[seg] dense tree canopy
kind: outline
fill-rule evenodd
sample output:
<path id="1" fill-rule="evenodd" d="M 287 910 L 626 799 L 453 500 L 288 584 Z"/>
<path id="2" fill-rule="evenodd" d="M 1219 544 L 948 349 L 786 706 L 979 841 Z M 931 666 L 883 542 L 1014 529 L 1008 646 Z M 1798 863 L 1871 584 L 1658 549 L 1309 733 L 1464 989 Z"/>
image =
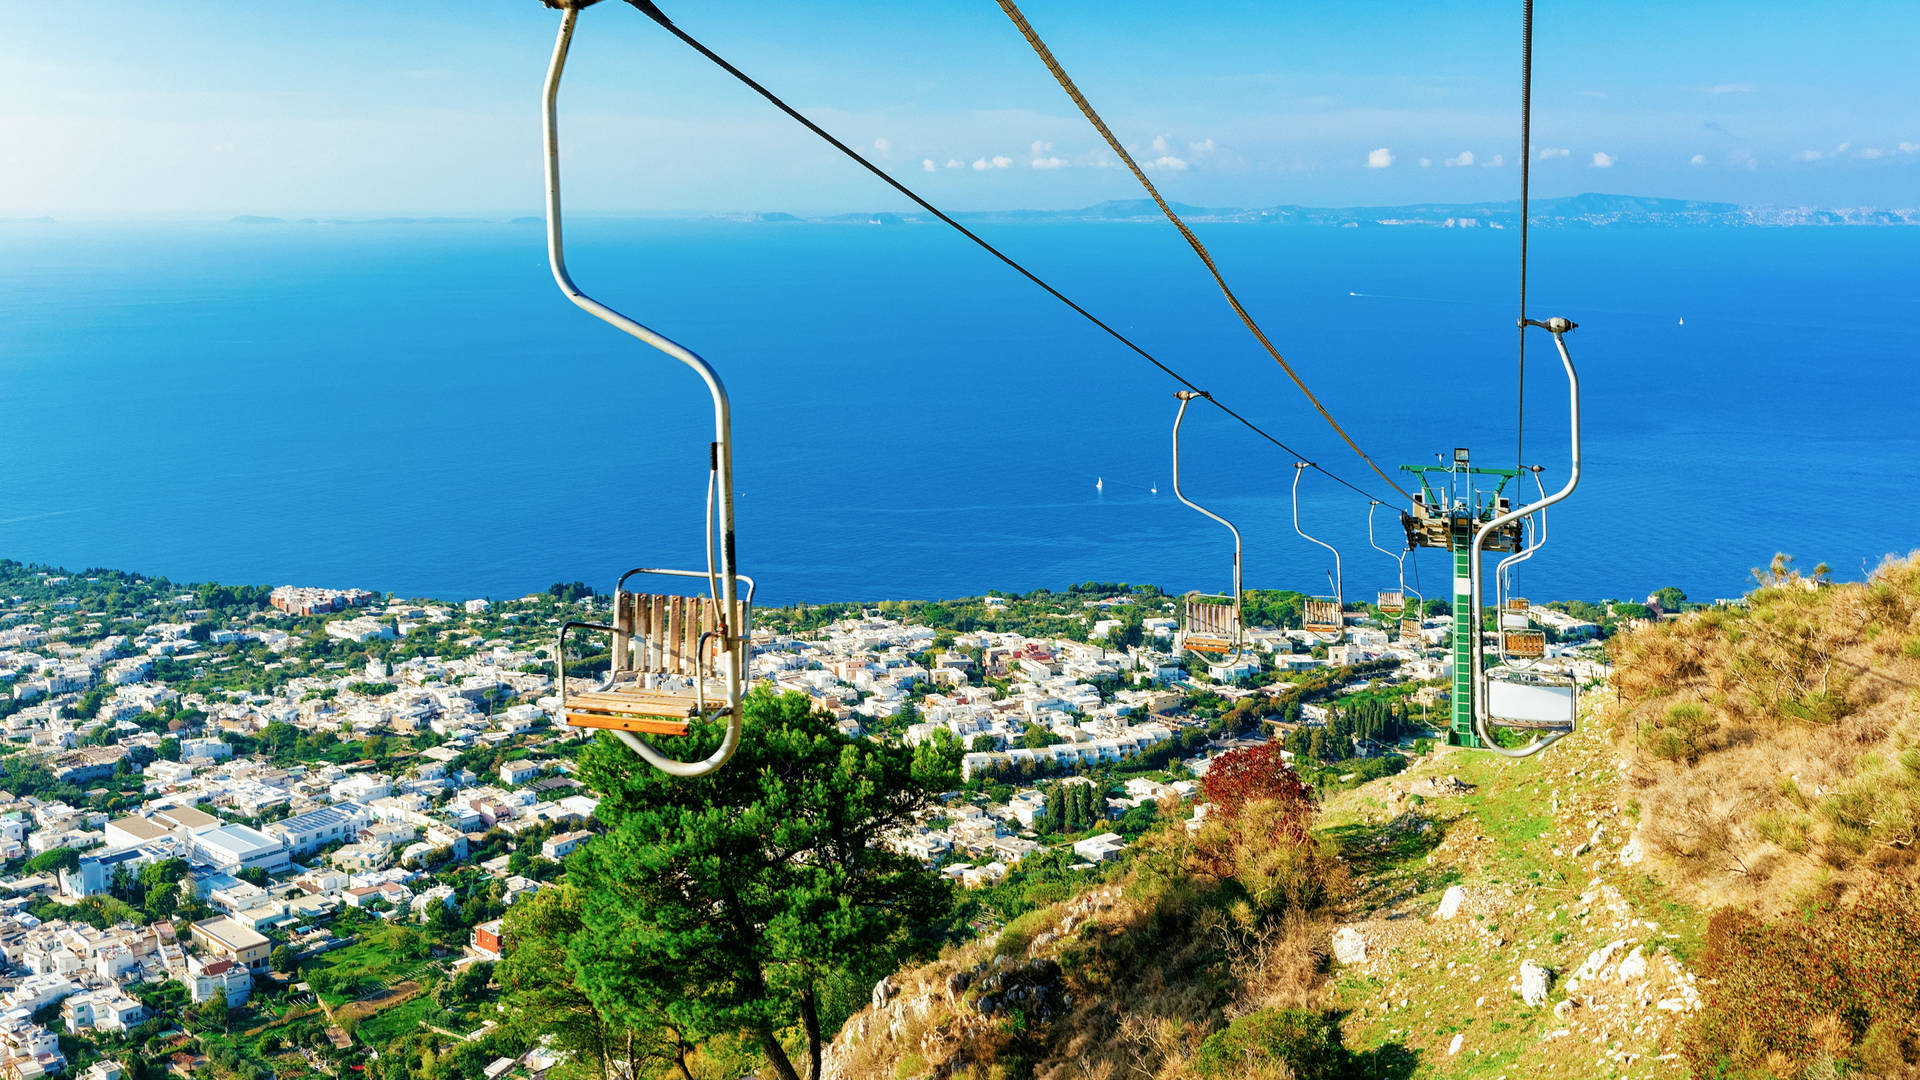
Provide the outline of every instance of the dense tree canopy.
<path id="1" fill-rule="evenodd" d="M 923 744 L 919 752 L 847 737 L 801 695 L 775 696 L 761 689 L 744 702 L 745 735 L 728 766 L 699 780 L 673 779 L 644 766 L 616 741 L 604 740 L 586 753 L 583 776 L 605 795 L 597 814 L 610 828 L 569 860 L 569 880 L 580 896 L 578 928 L 567 933 L 564 953 L 573 985 L 603 1023 L 618 1030 L 657 1031 L 663 1019 L 679 1037 L 695 1042 L 718 1035 L 741 1034 L 760 1047 L 774 1076 L 799 1080 L 781 1034 L 798 1027 L 813 1077 L 823 1043 L 878 977 L 895 969 L 903 957 L 930 946 L 952 902 L 950 888 L 915 860 L 884 848 L 883 834 L 910 821 L 956 778 L 957 748 Z M 718 735 L 710 732 L 687 739 L 686 757 L 706 752 Z"/>

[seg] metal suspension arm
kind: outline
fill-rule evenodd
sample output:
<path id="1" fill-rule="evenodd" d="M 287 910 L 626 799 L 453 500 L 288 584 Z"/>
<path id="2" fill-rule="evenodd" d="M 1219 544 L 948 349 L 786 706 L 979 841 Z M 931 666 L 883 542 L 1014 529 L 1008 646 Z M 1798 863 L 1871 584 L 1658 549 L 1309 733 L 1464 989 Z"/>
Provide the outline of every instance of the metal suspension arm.
<path id="1" fill-rule="evenodd" d="M 711 365 L 690 350 L 586 295 L 572 280 L 565 265 L 562 237 L 557 100 L 561 79 L 582 0 L 569 0 L 562 18 L 543 89 L 543 114 L 547 243 L 551 272 L 562 293 L 579 308 L 692 369 L 705 383 L 713 401 L 715 434 L 711 447 L 710 474 L 718 502 L 709 518 L 710 527 L 716 517 L 720 536 L 717 568 L 713 546 L 709 544 L 709 571 L 719 594 L 715 598 L 724 619 L 730 618 L 736 604 L 734 508 L 730 406 L 725 387 Z M 665 755 L 637 735 L 624 731 L 614 733 L 650 764 L 674 776 L 697 777 L 713 772 L 730 758 L 739 744 L 742 728 L 740 710 L 745 674 L 742 663 L 729 663 L 726 675 L 727 724 L 722 743 L 707 759 L 686 763 Z M 745 628 L 729 628 L 728 636 L 738 636 Z M 729 654 L 738 647 L 727 642 Z"/>
<path id="2" fill-rule="evenodd" d="M 1180 434 L 1186 411 L 1191 400 L 1205 395 L 1201 392 L 1182 390 L 1174 394 L 1180 402 L 1172 430 L 1172 470 L 1173 488 L 1177 498 L 1184 504 L 1228 528 L 1233 537 L 1232 591 L 1235 617 L 1235 635 L 1232 651 L 1225 663 L 1229 666 L 1240 658 L 1244 650 L 1245 628 L 1242 604 L 1242 537 L 1236 526 L 1225 518 L 1194 502 L 1185 495 L 1181 485 L 1180 460 Z"/>
<path id="3" fill-rule="evenodd" d="M 1371 500 L 1369 504 L 1368 526 L 1369 530 L 1369 543 L 1371 547 L 1395 560 L 1399 569 L 1398 578 L 1400 589 L 1404 597 L 1406 591 L 1404 565 L 1407 550 L 1396 553 L 1380 547 L 1375 539 L 1374 526 L 1374 509 L 1382 504 L 1377 500 Z"/>
<path id="4" fill-rule="evenodd" d="M 1548 515 L 1542 507 L 1537 518 L 1537 532 L 1529 521 L 1530 542 L 1527 546 L 1502 560 L 1496 567 L 1497 604 L 1501 612 L 1505 612 L 1510 586 L 1508 575 L 1512 567 L 1531 559 L 1547 542 Z M 1532 469 L 1541 502 L 1545 500 L 1546 494 L 1540 477 L 1541 467 L 1533 465 Z"/>
<path id="5" fill-rule="evenodd" d="M 1568 379 L 1570 411 L 1570 471 L 1568 480 L 1562 488 L 1532 504 L 1496 516 L 1475 529 L 1470 552 L 1469 569 L 1472 624 L 1475 628 L 1475 639 L 1470 650 L 1472 660 L 1471 683 L 1473 724 L 1475 733 L 1488 748 L 1504 756 L 1516 758 L 1532 756 L 1571 732 L 1560 732 L 1541 738 L 1520 749 L 1509 749 L 1499 746 L 1492 737 L 1488 726 L 1486 678 L 1484 671 L 1484 647 L 1477 628 L 1482 607 L 1483 578 L 1481 556 L 1485 542 L 1497 530 L 1518 519 L 1540 511 L 1567 498 L 1576 488 L 1581 476 L 1581 440 L 1579 386 L 1577 372 L 1564 341 L 1564 334 L 1576 328 L 1576 324 L 1564 318 L 1556 317 L 1543 322 L 1527 321 L 1525 325 L 1540 327 L 1551 331 Z"/>
<path id="6" fill-rule="evenodd" d="M 1292 487 L 1293 521 L 1297 533 L 1304 538 L 1328 550 L 1334 556 L 1335 564 L 1332 585 L 1333 583 L 1336 604 L 1344 611 L 1343 573 L 1340 554 L 1335 547 L 1305 532 L 1300 525 L 1298 491 L 1301 477 L 1305 470 L 1312 467 L 1311 463 L 1296 460 L 1295 465 L 1296 471 Z"/>

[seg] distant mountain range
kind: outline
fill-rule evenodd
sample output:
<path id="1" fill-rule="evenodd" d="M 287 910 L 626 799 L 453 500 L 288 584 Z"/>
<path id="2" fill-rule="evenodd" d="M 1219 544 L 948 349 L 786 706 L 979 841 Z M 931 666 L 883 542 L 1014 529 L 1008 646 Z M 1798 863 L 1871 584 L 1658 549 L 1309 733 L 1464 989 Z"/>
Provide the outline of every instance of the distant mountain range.
<path id="1" fill-rule="evenodd" d="M 1920 225 L 1920 207 L 1900 209 L 1741 206 L 1737 204 L 1609 194 L 1592 193 L 1532 201 L 1531 218 L 1535 226 L 1813 226 Z M 1234 223 L 1336 227 L 1508 228 L 1519 224 L 1519 200 L 1493 202 L 1334 208 L 1285 205 L 1254 209 L 1171 204 L 1184 220 L 1196 223 Z M 1164 216 L 1150 199 L 1108 201 L 1080 209 L 954 212 L 957 221 L 985 224 L 1122 223 L 1162 221 Z M 935 223 L 933 215 L 917 212 L 847 213 L 806 217 L 778 211 L 709 215 L 645 215 L 760 224 L 807 223 L 862 225 L 895 225 Z M 391 217 L 360 219 L 293 219 L 240 214 L 232 223 L 254 225 L 313 224 L 498 224 L 504 219 L 472 217 Z M 540 216 L 504 218 L 506 224 L 538 225 Z"/>

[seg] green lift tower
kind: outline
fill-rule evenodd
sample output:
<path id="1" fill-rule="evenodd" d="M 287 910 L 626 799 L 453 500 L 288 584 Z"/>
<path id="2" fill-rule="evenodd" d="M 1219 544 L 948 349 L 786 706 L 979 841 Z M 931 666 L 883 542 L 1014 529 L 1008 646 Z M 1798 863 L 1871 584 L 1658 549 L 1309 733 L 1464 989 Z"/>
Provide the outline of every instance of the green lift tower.
<path id="1" fill-rule="evenodd" d="M 1511 508 L 1503 488 L 1520 474 L 1518 469 L 1471 467 L 1467 448 L 1455 448 L 1451 464 L 1401 466 L 1418 478 L 1420 486 L 1410 511 L 1401 515 L 1410 546 L 1438 548 L 1452 552 L 1453 560 L 1450 711 L 1449 744 L 1472 748 L 1482 745 L 1473 728 L 1472 649 L 1480 645 L 1480 613 L 1474 610 L 1470 584 L 1473 534 L 1478 527 Z M 1523 539 L 1518 521 L 1505 526 L 1483 546 L 1488 553 L 1517 551 Z"/>

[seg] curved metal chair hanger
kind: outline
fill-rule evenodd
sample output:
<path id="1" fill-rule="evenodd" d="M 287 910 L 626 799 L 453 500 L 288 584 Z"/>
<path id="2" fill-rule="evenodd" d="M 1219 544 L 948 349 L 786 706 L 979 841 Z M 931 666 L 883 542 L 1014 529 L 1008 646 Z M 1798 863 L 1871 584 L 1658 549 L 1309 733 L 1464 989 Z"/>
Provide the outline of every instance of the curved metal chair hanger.
<path id="1" fill-rule="evenodd" d="M 1217 602 L 1227 597 L 1189 592 L 1184 598 L 1185 646 L 1188 650 L 1209 655 L 1226 654 L 1226 659 L 1219 662 L 1230 665 L 1238 661 L 1245 649 L 1244 624 L 1242 609 L 1242 539 L 1239 530 L 1227 519 L 1186 497 L 1181 484 L 1180 459 L 1180 433 L 1189 403 L 1193 398 L 1207 396 L 1202 392 L 1183 390 L 1174 394 L 1180 403 L 1172 430 L 1172 462 L 1173 490 L 1180 502 L 1228 528 L 1233 537 L 1232 591 L 1230 605 Z M 1197 619 L 1206 633 L 1199 635 L 1200 644 L 1196 645 L 1193 629 Z"/>
<path id="2" fill-rule="evenodd" d="M 1335 568 L 1329 575 L 1329 582 L 1333 591 L 1331 596 L 1314 597 L 1307 599 L 1302 628 L 1318 637 L 1326 634 L 1328 644 L 1336 643 L 1344 637 L 1344 621 L 1343 576 L 1341 568 L 1341 556 L 1335 547 L 1305 532 L 1300 526 L 1298 497 L 1300 478 L 1306 469 L 1313 467 L 1309 462 L 1295 461 L 1296 471 L 1292 487 L 1294 527 L 1299 535 L 1329 551 L 1334 556 Z"/>
<path id="3" fill-rule="evenodd" d="M 1396 560 L 1399 588 L 1394 592 L 1379 591 L 1376 606 L 1384 614 L 1398 618 L 1405 610 L 1405 560 L 1408 548 L 1396 553 L 1379 546 L 1375 539 L 1374 526 L 1374 509 L 1383 504 L 1377 500 L 1370 500 L 1368 519 L 1369 543 L 1374 549 Z"/>
<path id="4" fill-rule="evenodd" d="M 561 292 L 580 309 L 696 372 L 712 399 L 715 435 L 710 445 L 707 502 L 707 566 L 704 572 L 637 568 L 622 577 L 616 589 L 614 625 L 570 621 L 561 628 L 557 652 L 562 714 L 569 725 L 610 730 L 654 768 L 678 777 L 701 777 L 724 765 L 740 744 L 753 580 L 736 573 L 730 403 L 716 369 L 692 351 L 585 294 L 572 280 L 564 263 L 556 100 L 579 10 L 595 0 L 573 0 L 562 7 L 562 19 L 542 91 L 547 243 L 551 272 Z M 596 692 L 568 695 L 564 653 L 568 632 L 577 629 L 611 633 L 615 643 L 607 682 Z M 721 745 L 703 760 L 690 762 L 667 756 L 640 734 L 685 735 L 692 719 L 726 722 Z M 710 598 L 625 593 L 625 582 L 636 573 L 707 579 Z M 659 684 L 667 680 L 692 682 L 691 692 Z M 709 701 L 708 680 L 720 681 L 720 693 Z M 747 581 L 747 598 L 739 597 L 740 581 Z"/>
<path id="5" fill-rule="evenodd" d="M 1475 529 L 1469 555 L 1469 589 L 1473 613 L 1482 611 L 1483 578 L 1480 556 L 1488 539 L 1500 529 L 1517 520 L 1538 513 L 1568 497 L 1576 488 L 1581 476 L 1581 449 L 1579 384 L 1576 370 L 1564 341 L 1564 334 L 1576 328 L 1574 323 L 1560 316 L 1543 321 L 1526 320 L 1524 325 L 1548 330 L 1552 335 L 1569 383 L 1570 421 L 1570 475 L 1563 488 L 1532 503 L 1495 516 Z M 1526 676 L 1507 682 L 1513 686 L 1540 690 L 1558 707 L 1564 701 L 1564 726 L 1517 749 L 1502 748 L 1491 736 L 1490 725 L 1517 718 L 1496 716 L 1489 700 L 1490 679 L 1485 670 L 1485 647 L 1476 634 L 1472 655 L 1473 729 L 1486 748 L 1507 757 L 1520 758 L 1537 753 L 1574 731 L 1578 707 L 1577 681 L 1570 676 L 1565 686 L 1550 682 L 1539 676 Z"/>
<path id="6" fill-rule="evenodd" d="M 1504 559 L 1496 565 L 1496 612 L 1499 653 L 1505 663 L 1525 669 L 1545 656 L 1546 633 L 1532 628 L 1526 600 L 1510 597 L 1512 571 L 1515 566 L 1532 558 L 1548 541 L 1548 515 L 1545 508 L 1525 521 L 1529 543 Z M 1542 466 L 1531 466 L 1541 501 L 1546 495 L 1541 478 Z"/>

